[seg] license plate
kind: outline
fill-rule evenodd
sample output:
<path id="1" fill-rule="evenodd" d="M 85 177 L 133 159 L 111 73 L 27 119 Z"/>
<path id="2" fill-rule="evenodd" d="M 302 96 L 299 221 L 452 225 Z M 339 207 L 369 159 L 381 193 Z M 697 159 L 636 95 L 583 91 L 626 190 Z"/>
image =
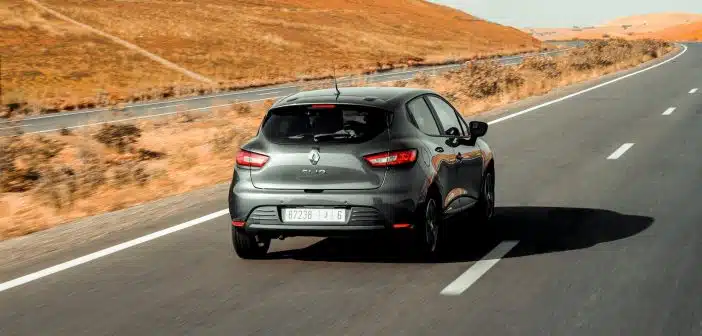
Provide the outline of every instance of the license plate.
<path id="1" fill-rule="evenodd" d="M 346 222 L 346 209 L 326 209 L 304 208 L 291 208 L 283 210 L 283 222 L 332 222 L 341 223 Z"/>

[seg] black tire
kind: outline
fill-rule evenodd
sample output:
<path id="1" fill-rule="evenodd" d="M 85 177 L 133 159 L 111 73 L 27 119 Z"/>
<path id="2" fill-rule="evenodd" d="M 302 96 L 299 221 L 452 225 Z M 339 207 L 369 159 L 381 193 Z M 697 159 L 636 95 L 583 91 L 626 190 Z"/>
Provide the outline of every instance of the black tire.
<path id="1" fill-rule="evenodd" d="M 243 229 L 232 227 L 232 241 L 235 252 L 241 259 L 258 259 L 265 258 L 266 255 L 270 246 L 271 239 L 245 232 Z"/>
<path id="2" fill-rule="evenodd" d="M 495 212 L 495 174 L 493 169 L 491 169 L 486 172 L 481 185 L 481 191 L 479 200 L 472 212 L 473 219 L 484 225 L 491 220 Z"/>
<path id="3" fill-rule="evenodd" d="M 436 258 L 443 254 L 447 240 L 445 236 L 445 228 L 442 221 L 443 213 L 440 201 L 435 197 L 429 197 L 417 213 L 417 220 L 415 223 L 415 234 L 414 239 L 415 247 L 422 256 L 431 259 Z"/>

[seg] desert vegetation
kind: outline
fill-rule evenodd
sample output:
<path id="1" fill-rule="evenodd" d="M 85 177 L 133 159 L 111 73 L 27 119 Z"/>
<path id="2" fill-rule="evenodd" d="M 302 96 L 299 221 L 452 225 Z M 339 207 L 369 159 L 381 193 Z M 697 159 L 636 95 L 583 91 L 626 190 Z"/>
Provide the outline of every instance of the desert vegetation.
<path id="1" fill-rule="evenodd" d="M 585 47 L 575 49 L 562 56 L 553 57 L 545 56 L 529 57 L 519 65 L 514 67 L 504 66 L 496 62 L 484 62 L 472 63 L 461 69 L 433 78 L 417 78 L 405 83 L 396 83 L 393 85 L 426 86 L 431 87 L 449 98 L 463 114 L 470 115 L 528 97 L 542 95 L 553 89 L 628 68 L 661 56 L 672 50 L 674 46 L 667 42 L 656 40 L 641 40 L 629 41 L 620 39 L 590 41 Z"/>
<path id="2" fill-rule="evenodd" d="M 130 124 L 109 124 L 98 127 L 40 135 L 31 134 L 0 138 L 0 239 L 23 235 L 57 225 L 77 218 L 120 209 L 143 202 L 229 181 L 239 144 L 253 136 L 262 116 L 273 101 L 267 101 L 257 105 L 235 104 L 198 115 L 184 113 L 173 117 Z M 613 40 L 591 42 L 588 46 L 557 57 L 532 57 L 518 66 L 503 66 L 494 62 L 477 63 L 434 77 L 421 75 L 409 81 L 394 82 L 388 85 L 430 87 L 447 96 L 467 116 L 525 97 L 542 94 L 554 88 L 633 66 L 661 56 L 675 48 L 670 43 L 652 40 L 631 41 Z"/>

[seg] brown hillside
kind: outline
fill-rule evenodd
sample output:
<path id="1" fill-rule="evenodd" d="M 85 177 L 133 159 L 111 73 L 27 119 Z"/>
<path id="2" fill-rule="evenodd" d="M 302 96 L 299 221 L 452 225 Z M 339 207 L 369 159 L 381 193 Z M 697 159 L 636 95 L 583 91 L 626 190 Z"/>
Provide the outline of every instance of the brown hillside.
<path id="1" fill-rule="evenodd" d="M 516 29 L 487 22 L 451 8 L 417 0 L 362 0 L 352 1 L 330 0 L 254 0 L 240 1 L 218 0 L 153 1 L 69 0 L 45 0 L 40 2 L 64 15 L 132 43 L 185 68 L 231 86 L 242 86 L 292 80 L 331 74 L 332 60 L 342 72 L 352 72 L 424 61 L 441 60 L 478 55 L 533 50 L 540 47 L 539 41 Z M 82 28 L 57 19 L 22 0 L 0 0 L 0 41 L 3 53 L 5 95 L 15 100 L 33 100 L 54 96 L 90 101 L 102 89 L 115 96 L 134 95 L 146 88 L 193 84 L 192 80 L 135 52 Z"/>
<path id="2" fill-rule="evenodd" d="M 654 30 L 658 30 L 681 24 L 694 22 L 702 19 L 702 14 L 693 13 L 671 12 L 665 12 L 661 13 L 655 13 L 629 16 L 615 19 L 602 25 L 605 26 L 619 26 L 623 25 L 642 26 L 647 26 Z"/>
<path id="3" fill-rule="evenodd" d="M 655 33 L 649 35 L 650 37 L 672 41 L 702 41 L 702 21 L 697 21 L 697 22 L 679 25 L 671 27 Z"/>
<path id="4" fill-rule="evenodd" d="M 702 20 L 702 14 L 688 13 L 676 13 L 655 13 L 618 18 L 600 25 L 591 27 L 551 28 L 541 28 L 525 29 L 523 30 L 534 34 L 535 37 L 544 40 L 596 39 L 607 37 L 623 38 L 628 39 L 651 37 L 656 33 L 662 30 L 676 26 Z"/>

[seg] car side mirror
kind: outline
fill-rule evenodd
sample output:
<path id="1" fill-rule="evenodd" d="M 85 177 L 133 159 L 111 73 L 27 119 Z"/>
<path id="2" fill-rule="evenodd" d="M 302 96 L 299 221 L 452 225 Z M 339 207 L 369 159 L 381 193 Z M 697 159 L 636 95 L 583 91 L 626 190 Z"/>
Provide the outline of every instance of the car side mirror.
<path id="1" fill-rule="evenodd" d="M 487 132 L 488 128 L 488 124 L 484 122 L 478 121 L 471 121 L 469 124 L 469 130 L 471 137 L 475 137 L 476 138 L 484 136 Z"/>

